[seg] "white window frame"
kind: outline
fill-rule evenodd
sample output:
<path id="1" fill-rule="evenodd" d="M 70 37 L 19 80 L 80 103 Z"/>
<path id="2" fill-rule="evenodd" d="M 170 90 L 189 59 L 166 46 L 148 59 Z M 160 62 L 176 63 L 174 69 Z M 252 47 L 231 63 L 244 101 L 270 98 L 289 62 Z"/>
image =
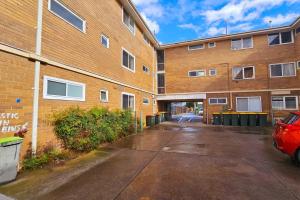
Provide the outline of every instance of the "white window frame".
<path id="1" fill-rule="evenodd" d="M 197 45 L 189 45 L 188 47 L 188 51 L 195 51 L 205 49 L 205 44 L 199 44 Z M 199 45 L 204 45 L 200 48 L 192 49 L 189 47 L 194 46 L 201 46 Z"/>
<path id="2" fill-rule="evenodd" d="M 276 32 L 272 33 L 267 35 L 268 42 L 268 46 L 273 47 L 271 46 L 285 45 L 294 43 L 294 35 L 292 30 L 288 32 L 292 33 L 291 34 L 292 41 L 288 43 L 282 43 L 282 35 L 281 37 L 282 32 L 286 32 L 288 31 Z M 269 39 L 269 35 L 273 34 L 277 34 L 278 33 L 279 35 L 279 44 L 270 45 Z"/>
<path id="3" fill-rule="evenodd" d="M 255 112 L 253 111 L 239 111 L 238 108 L 238 99 L 241 99 L 248 98 L 248 109 L 250 107 L 249 104 L 249 99 L 252 98 L 259 98 L 260 100 L 260 111 L 257 112 L 262 112 L 262 108 L 263 104 L 262 106 L 262 100 L 261 96 L 251 96 L 249 97 L 236 97 L 236 111 L 239 112 Z"/>
<path id="4" fill-rule="evenodd" d="M 86 33 L 86 20 L 85 20 L 77 14 L 71 10 L 66 6 L 59 1 L 57 0 L 48 0 L 48 8 L 49 12 L 53 14 L 67 23 L 78 30 L 83 33 Z M 80 20 L 83 22 L 83 30 L 82 30 L 71 23 L 53 11 L 51 9 L 51 1 L 54 1 L 59 4 L 75 16 Z"/>
<path id="5" fill-rule="evenodd" d="M 232 70 L 232 80 L 236 81 L 247 80 L 251 80 L 255 79 L 256 75 L 255 66 L 247 66 L 241 67 L 235 66 L 237 67 L 233 67 Z M 242 68 L 243 75 L 243 79 L 235 79 L 234 74 L 234 68 Z M 245 76 L 244 69 L 247 68 L 253 68 L 253 77 L 251 78 L 245 78 Z"/>
<path id="6" fill-rule="evenodd" d="M 217 97 L 219 98 L 209 98 L 209 105 L 227 105 L 228 103 L 227 98 L 225 97 Z M 225 99 L 226 101 L 226 103 L 220 103 L 218 101 L 221 99 Z M 211 100 L 213 99 L 217 99 L 217 101 L 218 103 L 211 103 Z"/>
<path id="7" fill-rule="evenodd" d="M 269 64 L 269 68 L 270 78 L 281 78 L 292 77 L 296 77 L 297 75 L 297 63 L 293 62 L 288 62 L 286 63 L 281 63 Z M 295 71 L 295 75 L 287 76 L 282 75 L 284 76 L 272 76 L 271 66 L 272 67 L 274 65 L 281 65 L 282 73 L 283 75 L 283 65 L 286 64 L 294 64 Z"/>
<path id="8" fill-rule="evenodd" d="M 216 42 L 209 42 L 208 44 L 208 48 L 215 48 L 216 46 Z M 210 46 L 210 44 L 213 44 L 213 46 Z"/>
<path id="9" fill-rule="evenodd" d="M 130 32 L 131 33 L 135 36 L 136 34 L 136 23 L 132 16 L 129 14 L 130 13 L 126 11 L 128 14 L 131 19 L 132 17 L 133 22 L 134 20 L 134 26 L 132 31 L 129 26 L 124 22 L 124 7 L 122 7 L 122 22 L 125 26 Z"/>
<path id="10" fill-rule="evenodd" d="M 236 51 L 241 50 L 250 49 L 254 48 L 254 45 L 253 36 L 249 37 L 237 38 L 232 39 L 231 42 L 231 50 Z M 241 48 L 237 49 L 233 49 L 233 45 L 232 44 L 234 39 L 238 39 L 241 40 Z M 248 38 L 251 38 L 251 47 L 249 47 L 245 48 L 244 45 L 243 40 Z"/>
<path id="11" fill-rule="evenodd" d="M 195 78 L 202 77 L 206 77 L 206 70 L 202 69 L 198 70 L 194 70 L 188 71 L 188 77 Z M 204 76 L 190 76 L 190 72 L 201 72 L 199 71 L 204 72 Z"/>
<path id="12" fill-rule="evenodd" d="M 43 91 L 43 97 L 44 99 L 55 100 L 73 101 L 85 101 L 86 91 L 86 85 L 82 83 L 71 81 L 63 79 L 48 76 L 44 76 Z M 66 96 L 64 96 L 52 95 L 48 94 L 48 81 L 51 81 L 66 84 Z M 81 98 L 71 97 L 67 96 L 68 92 L 68 84 L 82 87 L 83 96 Z"/>
<path id="13" fill-rule="evenodd" d="M 126 69 L 130 71 L 131 72 L 135 73 L 136 67 L 136 59 L 134 55 L 126 49 L 122 47 L 121 56 L 121 66 Z M 123 65 L 123 51 L 127 52 L 128 54 L 134 58 L 134 69 L 133 70 L 129 68 L 128 67 Z"/>
<path id="14" fill-rule="evenodd" d="M 108 90 L 100 90 L 100 101 L 104 103 L 108 103 L 109 101 L 109 94 Z M 102 96 L 101 93 L 104 92 L 105 92 L 106 96 L 106 100 L 102 100 Z"/>
<path id="15" fill-rule="evenodd" d="M 143 99 L 143 105 L 149 105 L 150 103 L 150 99 L 145 97 Z M 146 100 L 147 98 L 148 103 L 145 103 L 144 100 Z"/>
<path id="16" fill-rule="evenodd" d="M 216 76 L 217 76 L 217 69 L 209 69 L 209 76 L 213 76 L 213 77 Z M 211 71 L 215 71 L 215 74 L 213 75 L 211 73 Z"/>
<path id="17" fill-rule="evenodd" d="M 298 96 L 271 96 L 271 102 L 272 110 L 282 111 L 286 110 L 289 111 L 298 110 L 299 108 L 299 101 Z M 289 97 L 295 97 L 296 99 L 296 108 L 292 109 L 290 109 L 286 108 L 286 98 L 288 98 Z M 283 106 L 285 107 L 281 108 L 274 108 L 273 105 L 273 97 L 282 98 L 283 98 Z"/>
<path id="18" fill-rule="evenodd" d="M 110 48 L 110 42 L 109 37 L 105 36 L 107 35 L 101 34 L 100 40 L 102 41 L 100 41 L 102 46 L 108 49 Z M 105 40 L 106 38 L 107 44 L 107 46 L 105 46 L 102 42 L 103 37 Z"/>
<path id="19" fill-rule="evenodd" d="M 135 111 L 136 110 L 135 105 L 136 107 L 136 103 L 135 94 L 124 92 L 122 92 L 121 95 L 121 109 L 125 109 L 123 107 L 123 95 L 133 96 L 134 98 L 134 107 L 132 111 Z"/>

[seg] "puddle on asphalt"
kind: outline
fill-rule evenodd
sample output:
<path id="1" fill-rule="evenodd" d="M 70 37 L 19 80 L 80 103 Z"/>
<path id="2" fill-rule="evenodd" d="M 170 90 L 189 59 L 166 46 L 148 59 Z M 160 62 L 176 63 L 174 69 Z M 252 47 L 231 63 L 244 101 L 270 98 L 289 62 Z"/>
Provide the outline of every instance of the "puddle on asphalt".
<path id="1" fill-rule="evenodd" d="M 198 130 L 194 128 L 189 127 L 186 127 L 182 128 L 182 131 L 187 132 L 197 132 Z"/>
<path id="2" fill-rule="evenodd" d="M 207 156 L 208 154 L 207 148 L 206 144 L 174 144 L 163 148 L 162 150 L 165 152 L 177 153 L 188 154 L 194 154 L 203 156 Z"/>

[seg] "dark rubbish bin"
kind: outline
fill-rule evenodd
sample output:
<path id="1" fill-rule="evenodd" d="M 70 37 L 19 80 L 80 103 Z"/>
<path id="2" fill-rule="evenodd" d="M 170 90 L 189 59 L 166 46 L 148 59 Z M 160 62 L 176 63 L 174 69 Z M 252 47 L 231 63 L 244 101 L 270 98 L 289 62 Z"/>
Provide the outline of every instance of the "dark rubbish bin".
<path id="1" fill-rule="evenodd" d="M 259 113 L 258 116 L 259 126 L 266 126 L 267 125 L 268 113 Z"/>
<path id="2" fill-rule="evenodd" d="M 232 119 L 231 123 L 232 121 L 232 126 L 239 126 L 239 114 L 237 113 L 232 113 Z"/>
<path id="3" fill-rule="evenodd" d="M 248 113 L 240 113 L 240 125 L 243 126 L 248 126 L 249 117 Z"/>
<path id="4" fill-rule="evenodd" d="M 221 125 L 222 123 L 221 114 L 219 113 L 213 113 L 213 124 L 216 125 Z"/>
<path id="5" fill-rule="evenodd" d="M 154 116 L 149 115 L 147 116 L 146 117 L 146 126 L 148 127 L 152 127 L 154 124 L 153 120 L 154 122 L 153 118 L 154 120 Z"/>
<path id="6" fill-rule="evenodd" d="M 230 126 L 231 124 L 232 118 L 232 114 L 230 113 L 223 113 L 223 125 L 226 126 Z"/>
<path id="7" fill-rule="evenodd" d="M 249 113 L 249 126 L 255 127 L 256 125 L 257 127 L 257 113 Z"/>

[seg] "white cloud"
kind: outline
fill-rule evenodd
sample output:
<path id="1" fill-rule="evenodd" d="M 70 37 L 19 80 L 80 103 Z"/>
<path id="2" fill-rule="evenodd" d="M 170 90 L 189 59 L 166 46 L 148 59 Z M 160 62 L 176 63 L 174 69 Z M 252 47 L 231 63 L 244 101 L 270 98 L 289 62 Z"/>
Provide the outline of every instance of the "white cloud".
<path id="1" fill-rule="evenodd" d="M 214 36 L 224 34 L 226 34 L 226 28 L 211 27 L 207 30 L 207 35 L 210 36 Z"/>
<path id="2" fill-rule="evenodd" d="M 200 31 L 200 26 L 195 25 L 191 23 L 187 23 L 189 24 L 182 24 L 178 25 L 179 28 L 186 29 L 190 29 L 197 33 Z"/>
<path id="3" fill-rule="evenodd" d="M 159 34 L 160 28 L 159 24 L 155 21 L 150 19 L 143 13 L 141 13 L 141 15 L 147 24 L 149 28 L 152 32 L 157 34 L 158 32 Z"/>
<path id="4" fill-rule="evenodd" d="M 204 16 L 208 24 L 219 20 L 225 20 L 231 23 L 235 23 L 249 21 L 256 19 L 260 17 L 261 13 L 272 8 L 276 6 L 282 5 L 284 3 L 291 3 L 300 2 L 300 0 L 245 0 L 241 1 L 231 0 L 231 1 L 219 9 L 213 9 L 205 11 L 198 11 L 197 10 L 196 15 L 200 16 Z"/>
<path id="5" fill-rule="evenodd" d="M 270 16 L 264 18 L 263 21 L 267 24 L 269 24 L 271 20 L 271 24 L 274 26 L 277 26 L 289 23 L 293 21 L 298 17 L 299 17 L 299 14 L 293 13 L 292 13 L 285 15 L 286 16 L 280 14 L 274 17 L 270 17 Z"/>
<path id="6" fill-rule="evenodd" d="M 158 0 L 132 0 L 135 5 L 137 6 L 141 6 L 153 4 L 158 2 Z"/>

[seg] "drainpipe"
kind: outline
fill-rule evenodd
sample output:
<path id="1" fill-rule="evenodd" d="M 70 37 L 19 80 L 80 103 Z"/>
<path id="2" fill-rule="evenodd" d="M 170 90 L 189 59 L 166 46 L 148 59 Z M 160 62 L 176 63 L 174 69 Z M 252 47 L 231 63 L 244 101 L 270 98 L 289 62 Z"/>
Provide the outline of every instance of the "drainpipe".
<path id="1" fill-rule="evenodd" d="M 40 61 L 35 61 L 34 81 L 34 86 L 33 91 L 34 89 L 33 106 L 32 129 L 32 155 L 36 155 L 37 149 L 37 134 L 38 122 L 39 102 L 39 89 L 40 69 L 40 65 L 41 65 Z M 42 33 L 42 27 L 43 7 L 43 0 L 38 0 L 38 8 L 37 21 L 36 40 L 36 47 L 35 51 L 36 55 L 40 56 L 41 54 Z"/>

